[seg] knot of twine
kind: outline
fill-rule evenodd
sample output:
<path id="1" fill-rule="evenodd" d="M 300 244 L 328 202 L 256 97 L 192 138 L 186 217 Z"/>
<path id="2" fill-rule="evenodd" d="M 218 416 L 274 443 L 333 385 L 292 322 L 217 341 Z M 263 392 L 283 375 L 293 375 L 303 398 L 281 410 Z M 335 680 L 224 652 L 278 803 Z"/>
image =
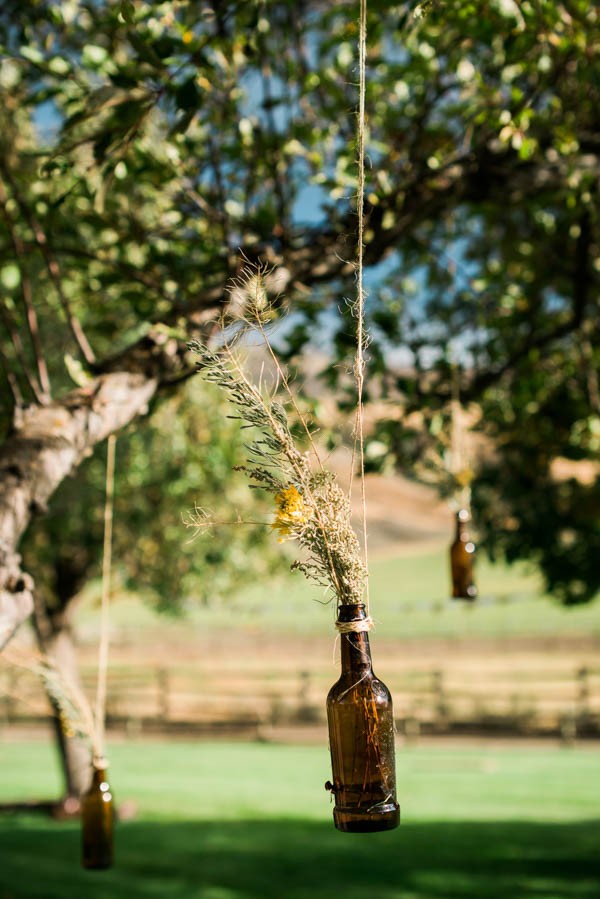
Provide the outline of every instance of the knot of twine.
<path id="1" fill-rule="evenodd" d="M 358 619 L 346 622 L 337 620 L 335 623 L 336 628 L 340 634 L 358 633 L 370 631 L 374 625 L 373 619 L 368 615 L 365 619 Z"/>

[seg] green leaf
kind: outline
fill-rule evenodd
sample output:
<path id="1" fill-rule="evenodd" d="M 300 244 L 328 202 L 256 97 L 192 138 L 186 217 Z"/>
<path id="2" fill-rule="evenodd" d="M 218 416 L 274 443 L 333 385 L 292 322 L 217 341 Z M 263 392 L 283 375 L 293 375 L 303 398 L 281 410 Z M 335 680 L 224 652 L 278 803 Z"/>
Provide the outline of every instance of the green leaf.
<path id="1" fill-rule="evenodd" d="M 3 266 L 0 270 L 0 283 L 8 290 L 14 290 L 19 287 L 21 280 L 21 274 L 18 265 L 10 263 Z"/>
<path id="2" fill-rule="evenodd" d="M 41 51 L 35 46 L 21 46 L 19 52 L 22 57 L 35 65 L 39 66 L 43 64 L 45 60 L 45 58 Z"/>
<path id="3" fill-rule="evenodd" d="M 84 368 L 81 362 L 70 354 L 66 353 L 63 358 L 65 366 L 70 378 L 76 385 L 81 387 L 84 386 L 92 380 L 91 376 Z"/>
<path id="4" fill-rule="evenodd" d="M 100 68 L 105 64 L 109 57 L 108 51 L 104 47 L 93 44 L 88 44 L 84 46 L 82 53 L 82 63 L 93 68 Z"/>

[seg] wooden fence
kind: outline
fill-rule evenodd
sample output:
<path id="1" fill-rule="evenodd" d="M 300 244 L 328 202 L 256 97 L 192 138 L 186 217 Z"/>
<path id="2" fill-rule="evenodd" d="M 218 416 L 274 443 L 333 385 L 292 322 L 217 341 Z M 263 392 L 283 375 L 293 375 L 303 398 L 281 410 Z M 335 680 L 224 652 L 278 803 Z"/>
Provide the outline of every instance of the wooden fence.
<path id="1" fill-rule="evenodd" d="M 109 726 L 125 728 L 128 732 L 174 732 L 205 733 L 254 731 L 259 735 L 279 726 L 319 724 L 324 723 L 324 699 L 333 677 L 330 670 L 299 671 L 228 668 L 222 671 L 189 666 L 151 667 L 113 666 L 109 671 L 107 712 Z M 570 670 L 529 669 L 486 673 L 481 677 L 469 670 L 392 670 L 385 678 L 393 694 L 398 730 L 409 738 L 421 733 L 454 733 L 467 732 L 533 735 L 556 734 L 568 741 L 580 737 L 600 736 L 600 668 L 585 666 Z M 48 704 L 39 681 L 28 671 L 6 666 L 0 670 L 0 723 L 32 723 L 48 719 Z M 83 679 L 88 696 L 93 694 L 95 676 L 92 670 L 84 668 Z"/>

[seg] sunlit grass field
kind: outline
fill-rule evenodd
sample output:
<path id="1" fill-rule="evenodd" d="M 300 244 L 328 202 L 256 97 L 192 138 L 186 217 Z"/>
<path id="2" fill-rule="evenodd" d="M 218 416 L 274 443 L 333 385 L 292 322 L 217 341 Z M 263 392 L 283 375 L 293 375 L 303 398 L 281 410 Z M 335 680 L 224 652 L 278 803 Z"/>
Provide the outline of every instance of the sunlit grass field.
<path id="1" fill-rule="evenodd" d="M 397 831 L 373 835 L 341 835 L 332 828 L 330 803 L 322 785 L 330 771 L 326 746 L 285 746 L 257 744 L 159 743 L 120 743 L 110 748 L 112 785 L 118 799 L 136 801 L 138 817 L 118 824 L 116 840 L 117 865 L 108 872 L 84 872 L 79 866 L 79 837 L 77 823 L 58 824 L 29 814 L 0 818 L 0 898 L 5 899 L 171 899 L 324 899 L 338 895 L 348 899 L 526 899 L 567 899 L 599 896 L 600 753 L 586 749 L 489 748 L 464 750 L 441 748 L 399 749 L 397 764 L 403 823 Z M 42 743 L 0 743 L 0 800 L 57 795 L 58 776 L 51 748 Z"/>

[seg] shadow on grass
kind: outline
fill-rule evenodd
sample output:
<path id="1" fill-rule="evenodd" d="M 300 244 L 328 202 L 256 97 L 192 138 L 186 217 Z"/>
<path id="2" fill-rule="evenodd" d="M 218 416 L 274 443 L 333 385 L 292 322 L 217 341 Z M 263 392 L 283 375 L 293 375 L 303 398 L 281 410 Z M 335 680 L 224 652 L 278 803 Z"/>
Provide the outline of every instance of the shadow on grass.
<path id="1" fill-rule="evenodd" d="M 555 824 L 513 822 L 409 823 L 394 832 L 368 836 L 339 834 L 330 826 L 315 822 L 281 820 L 220 822 L 132 822 L 120 824 L 117 835 L 117 867 L 107 872 L 85 872 L 79 866 L 79 830 L 74 822 L 59 825 L 24 816 L 0 819 L 0 899 L 196 899 L 330 899 L 342 893 L 345 899 L 573 899 L 596 899 L 600 895 L 599 822 Z"/>

